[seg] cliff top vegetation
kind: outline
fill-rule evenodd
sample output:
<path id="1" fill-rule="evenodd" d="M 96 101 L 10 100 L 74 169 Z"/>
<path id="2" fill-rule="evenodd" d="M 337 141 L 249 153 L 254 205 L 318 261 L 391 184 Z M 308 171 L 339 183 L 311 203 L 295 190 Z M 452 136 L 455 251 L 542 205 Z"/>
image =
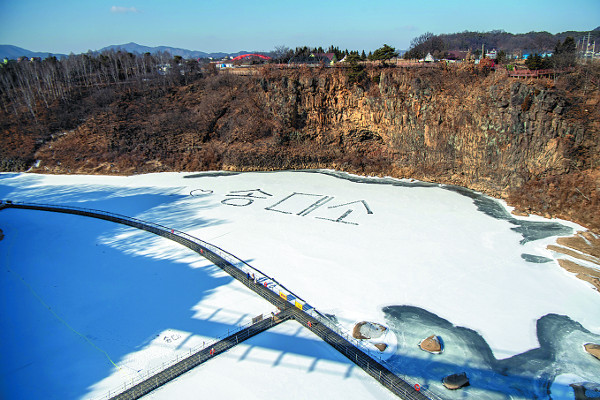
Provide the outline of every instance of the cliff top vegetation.
<path id="1" fill-rule="evenodd" d="M 259 170 L 309 168 L 333 168 L 361 174 L 379 174 L 456 184 L 512 200 L 521 210 L 573 219 L 600 232 L 599 194 L 600 65 L 583 65 L 555 78 L 526 81 L 513 80 L 502 73 L 479 69 L 472 65 L 433 65 L 417 69 L 350 63 L 344 68 L 310 68 L 278 69 L 267 66 L 255 70 L 257 74 L 243 77 L 215 70 L 211 65 L 172 60 L 167 63 L 151 55 L 137 56 L 114 51 L 95 57 L 85 55 L 23 63 L 12 63 L 0 70 L 0 128 L 4 139 L 0 145 L 0 170 L 33 172 L 127 174 L 161 171 L 193 171 L 213 169 Z"/>

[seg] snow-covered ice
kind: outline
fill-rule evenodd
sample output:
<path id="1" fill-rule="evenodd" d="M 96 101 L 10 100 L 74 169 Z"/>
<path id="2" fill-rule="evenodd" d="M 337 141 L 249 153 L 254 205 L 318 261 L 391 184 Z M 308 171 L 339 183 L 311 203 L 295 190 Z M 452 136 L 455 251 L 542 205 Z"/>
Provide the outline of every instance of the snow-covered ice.
<path id="1" fill-rule="evenodd" d="M 294 321 L 288 321 L 250 339 L 144 397 L 149 400 L 194 399 L 205 397 L 212 398 L 228 398 L 261 399 L 285 397 L 287 399 L 298 399 L 315 398 L 319 399 L 338 398 L 363 400 L 372 398 L 381 399 L 396 399 L 398 398 L 339 353 L 311 332 Z"/>
<path id="2" fill-rule="evenodd" d="M 3 265 L 0 286 L 1 311 L 0 352 L 2 356 L 0 397 L 8 399 L 55 399 L 96 398 L 168 363 L 249 323 L 258 314 L 268 314 L 275 310 L 273 306 L 191 251 L 165 239 L 146 233 L 136 239 L 154 245 L 155 258 L 141 257 L 103 244 L 107 237 L 120 234 L 120 228 L 112 223 L 81 217 L 34 211 L 13 210 L 0 213 L 0 224 L 6 236 L 0 244 Z M 155 253 L 160 248 L 163 255 Z"/>
<path id="3" fill-rule="evenodd" d="M 560 268 L 546 247 L 559 235 L 565 235 L 582 228 L 567 221 L 551 221 L 538 217 L 509 217 L 504 203 L 456 188 L 391 179 L 364 179 L 331 173 L 279 172 L 275 173 L 209 174 L 162 173 L 127 177 L 0 174 L 0 198 L 32 202 L 71 205 L 120 213 L 184 231 L 229 251 L 274 278 L 323 313 L 333 315 L 348 332 L 357 321 L 372 321 L 406 329 L 390 318 L 389 306 L 403 306 L 423 310 L 454 326 L 466 327 L 481 337 L 494 360 L 508 360 L 539 347 L 538 320 L 549 314 L 564 315 L 595 337 L 600 330 L 600 296 L 589 285 Z M 100 304 L 132 314 L 145 315 L 158 308 L 150 326 L 135 327 L 136 334 L 118 352 L 118 364 L 141 359 L 145 347 L 154 347 L 158 338 L 172 334 L 199 344 L 208 321 L 190 330 L 189 321 L 207 321 L 211 307 L 233 317 L 218 326 L 236 325 L 235 316 L 264 312 L 270 305 L 259 299 L 250 311 L 231 293 L 245 290 L 184 248 L 147 233 L 84 218 L 29 211 L 7 210 L 0 212 L 0 227 L 7 237 L 0 243 L 0 250 L 10 255 L 2 262 L 19 271 L 31 287 L 52 286 L 55 272 L 66 282 L 89 279 L 111 288 L 107 294 L 92 292 L 82 308 L 72 311 L 72 319 Z M 2 288 L 9 285 L 15 293 L 3 294 L 2 311 L 14 308 L 7 299 L 24 298 L 23 302 L 40 303 L 26 288 L 14 289 L 17 278 L 5 272 Z M 104 367 L 80 394 L 99 393 L 115 382 L 117 373 Z M 62 311 L 74 303 L 78 295 L 50 289 L 39 298 L 57 300 Z M 0 334 L 2 344 L 40 342 L 40 350 L 53 345 L 31 336 Z M 16 311 L 14 327 L 27 331 L 36 319 L 25 319 Z M 409 355 L 401 345 L 407 334 L 396 330 L 399 357 Z M 165 285 L 150 283 L 147 270 L 165 280 Z M 424 336 L 411 338 L 410 347 L 431 334 L 422 324 Z M 142 299 L 133 301 L 126 293 L 129 284 Z M 111 277 L 101 266 L 118 264 Z M 557 373 L 549 372 L 538 380 L 551 382 Z M 452 361 L 452 350 L 446 346 L 442 358 Z M 192 293 L 192 276 L 199 280 L 197 293 Z M 105 324 L 92 321 L 94 330 L 106 330 Z M 21 363 L 22 370 L 10 373 L 27 375 L 26 361 Z M 44 327 L 56 318 L 46 311 Z M 432 326 L 446 326 L 440 321 L 431 319 Z M 124 286 L 114 292 L 109 282 Z M 20 266 L 22 258 L 29 259 L 27 268 Z M 224 307 L 224 299 L 231 299 L 235 304 Z M 40 253 L 37 257 L 32 251 L 34 242 Z M 126 330 L 128 320 L 116 324 Z M 130 368 L 150 368 L 148 363 Z M 75 243 L 61 245 L 61 238 Z M 139 313 L 133 311 L 144 304 L 145 308 Z M 171 316 L 166 309 L 177 308 Z M 81 264 L 94 271 L 81 270 Z M 131 284 L 142 278 L 140 286 Z"/>

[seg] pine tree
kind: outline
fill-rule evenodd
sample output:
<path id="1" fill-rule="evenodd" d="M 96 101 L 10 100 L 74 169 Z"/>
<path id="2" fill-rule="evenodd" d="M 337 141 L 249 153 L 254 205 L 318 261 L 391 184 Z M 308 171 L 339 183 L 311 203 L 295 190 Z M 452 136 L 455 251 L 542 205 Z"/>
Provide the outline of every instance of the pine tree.
<path id="1" fill-rule="evenodd" d="M 576 43 L 572 37 L 567 37 L 562 44 L 559 40 L 556 45 L 552 57 L 552 63 L 554 67 L 559 69 L 571 67 L 575 65 L 576 59 Z"/>
<path id="2" fill-rule="evenodd" d="M 370 59 L 375 60 L 380 60 L 385 61 L 398 56 L 398 52 L 392 47 L 386 44 L 385 43 L 382 47 L 376 50 L 375 51 L 370 58 Z"/>
<path id="3" fill-rule="evenodd" d="M 350 84 L 362 82 L 366 77 L 366 73 L 363 65 L 359 64 L 360 58 L 357 53 L 355 54 L 352 53 L 347 56 L 347 60 L 350 66 L 348 74 L 349 82 Z"/>

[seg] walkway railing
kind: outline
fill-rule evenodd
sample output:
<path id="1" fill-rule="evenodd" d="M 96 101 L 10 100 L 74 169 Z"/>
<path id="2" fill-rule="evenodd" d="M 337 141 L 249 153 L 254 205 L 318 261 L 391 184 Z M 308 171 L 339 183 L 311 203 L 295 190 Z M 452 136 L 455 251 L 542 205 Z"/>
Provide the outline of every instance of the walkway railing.
<path id="1" fill-rule="evenodd" d="M 196 346 L 191 348 L 185 353 L 180 354 L 156 367 L 145 370 L 143 373 L 135 375 L 120 385 L 108 390 L 106 394 L 98 397 L 93 397 L 93 400 L 107 400 L 113 398 L 122 393 L 155 376 L 177 364 L 197 354 L 204 352 L 209 352 L 214 348 L 216 352 L 222 352 L 222 347 L 218 344 L 228 338 L 235 337 L 240 333 L 239 342 L 246 340 L 249 336 L 240 334 L 251 327 L 254 323 L 250 322 L 236 327 L 228 331 L 228 334 L 219 336 L 208 342 L 204 343 L 200 346 Z M 201 363 L 207 360 L 201 359 Z"/>
<path id="2" fill-rule="evenodd" d="M 351 333 L 320 314 L 312 314 L 310 311 L 308 314 L 337 334 L 342 339 L 352 344 L 355 348 L 360 350 L 364 354 L 356 359 L 351 357 L 348 357 L 369 374 L 377 379 L 385 386 L 391 389 L 396 388 L 400 393 L 410 399 L 415 398 L 415 390 L 419 391 L 424 396 L 420 398 L 427 398 L 433 400 L 443 400 L 427 387 L 423 386 L 418 380 L 398 372 L 394 366 L 387 359 L 382 357 L 382 353 L 369 347 L 362 341 L 353 337 Z M 348 356 L 347 350 L 330 343 L 334 347 L 343 354 Z M 378 363 L 385 368 L 382 369 L 390 371 L 391 375 L 385 373 L 374 363 Z M 409 387 L 398 384 L 397 377 L 406 383 Z M 296 317 L 297 321 L 300 318 Z M 386 383 L 391 385 L 390 387 Z"/>
<path id="3" fill-rule="evenodd" d="M 109 393 L 108 398 L 116 400 L 131 400 L 138 399 L 165 384 L 189 371 L 197 366 L 230 349 L 248 339 L 271 328 L 272 327 L 288 319 L 290 315 L 281 315 L 280 313 L 279 318 L 271 317 L 250 325 L 220 340 L 215 341 L 211 344 L 203 347 L 186 357 L 179 358 L 172 364 L 144 377 L 140 377 L 134 384 L 133 380 L 131 386 L 113 394 Z M 107 399 L 106 396 L 97 400 Z"/>

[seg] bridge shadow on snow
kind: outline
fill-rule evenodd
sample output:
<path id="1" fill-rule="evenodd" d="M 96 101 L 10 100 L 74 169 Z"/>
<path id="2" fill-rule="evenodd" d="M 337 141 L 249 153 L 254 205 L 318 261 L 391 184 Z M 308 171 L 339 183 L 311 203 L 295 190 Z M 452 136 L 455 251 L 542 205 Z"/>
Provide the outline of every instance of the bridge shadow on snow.
<path id="1" fill-rule="evenodd" d="M 172 258 L 136 256 L 136 251 L 165 239 L 142 231 L 87 217 L 40 211 L 8 209 L 0 212 L 0 223 L 8 237 L 0 244 L 6 257 L 1 261 L 6 268 L 1 284 L 2 298 L 2 326 L 12 328 L 0 332 L 0 348 L 5 362 L 1 370 L 0 394 L 6 398 L 80 398 L 90 393 L 94 386 L 115 372 L 113 362 L 117 364 L 148 345 L 166 330 L 175 330 L 208 337 L 218 337 L 236 329 L 240 318 L 229 323 L 194 318 L 194 307 L 220 286 L 229 284 L 233 278 L 215 273 L 216 268 L 206 261 L 207 268 L 193 268 Z M 132 195 L 125 199 L 108 198 L 102 190 L 89 191 L 84 195 L 60 187 L 43 191 L 40 196 L 22 193 L 18 200 L 54 203 L 93 199 L 84 206 L 96 209 L 118 208 L 121 213 L 140 212 L 141 204 L 151 208 L 150 212 L 162 211 L 172 199 L 150 194 Z M 316 342 L 308 339 L 267 332 L 258 345 L 281 353 L 273 365 L 279 365 L 285 354 L 291 353 L 315 358 L 312 369 L 318 360 L 329 359 L 320 352 L 318 356 L 303 343 Z M 182 226 L 206 226 L 221 222 L 189 217 L 188 211 L 171 212 L 167 220 L 175 222 L 188 215 Z M 176 258 L 201 256 L 177 244 L 182 249 Z M 132 234 L 125 239 L 105 240 L 125 231 Z M 331 348 L 329 360 L 340 362 L 340 356 Z M 140 246 L 127 254 L 122 250 L 130 249 L 133 244 Z M 265 310 L 273 307 L 265 301 Z"/>
<path id="2" fill-rule="evenodd" d="M 219 225 L 226 221 L 209 218 L 209 211 L 213 206 L 206 199 L 199 197 L 193 197 L 182 187 L 129 187 L 92 184 L 47 185 L 41 186 L 42 178 L 34 175 L 26 176 L 15 174 L 0 174 L 0 199 L 8 199 L 17 201 L 77 207 L 110 212 L 144 220 L 184 231 L 209 226 Z M 22 178 L 17 182 L 11 182 L 11 178 Z"/>
<path id="3" fill-rule="evenodd" d="M 236 326 L 193 319 L 193 307 L 217 287 L 230 283 L 233 278 L 214 274 L 214 268 L 189 268 L 184 264 L 168 260 L 131 256 L 118 249 L 104 245 L 98 238 L 113 236 L 121 227 L 113 223 L 85 217 L 40 211 L 7 209 L 0 212 L 0 224 L 6 235 L 0 246 L 2 268 L 0 314 L 0 353 L 4 362 L 0 370 L 0 398 L 79 398 L 85 395 L 93 385 L 111 374 L 113 366 L 129 354 L 141 349 L 165 329 L 176 329 L 201 335 L 220 336 Z M 68 205 L 111 211 L 127 215 L 136 215 L 151 209 L 171 206 L 185 196 L 173 195 L 154 188 L 128 189 L 105 187 L 88 185 L 34 187 L 39 179 L 34 176 L 22 185 L 2 185 L 5 179 L 10 180 L 11 176 L 3 175 L 0 181 L 0 197 L 23 201 Z M 172 211 L 166 221 L 175 223 L 186 214 L 185 227 L 201 227 L 224 222 Z M 197 254 L 178 245 L 190 256 L 200 258 Z M 148 245 L 148 237 L 159 238 L 147 233 L 143 239 Z M 195 208 L 206 207 L 196 201 Z"/>
<path id="4" fill-rule="evenodd" d="M 118 363 L 144 348 L 166 330 L 174 330 L 207 337 L 221 337 L 237 328 L 239 319 L 229 324 L 218 321 L 219 308 L 204 319 L 194 318 L 195 306 L 220 286 L 229 284 L 234 278 L 214 274 L 215 268 L 189 268 L 185 263 L 128 255 L 117 249 L 98 244 L 99 237 L 119 227 L 113 223 L 84 217 L 39 211 L 9 209 L 0 212 L 0 224 L 8 226 L 9 236 L 0 245 L 7 250 L 6 267 L 10 272 L 2 271 L 2 325 L 12 327 L 0 334 L 0 347 L 5 363 L 1 374 L 3 383 L 0 392 L 3 398 L 47 398 L 52 399 L 81 398 L 90 393 L 94 386 L 115 372 L 112 362 Z M 243 360 L 256 347 L 281 352 L 272 364 L 278 367 L 287 353 L 314 358 L 308 372 L 312 371 L 319 360 L 340 362 L 341 356 L 332 349 L 316 354 L 309 344 L 328 345 L 319 341 L 266 331 L 239 360 Z M 265 311 L 272 306 L 265 301 Z M 72 227 L 67 231 L 63 230 L 64 225 Z M 29 251 L 36 246 L 37 252 Z"/>
<path id="5" fill-rule="evenodd" d="M 3 186 L 4 179 L 0 179 L 0 199 L 9 199 L 15 201 L 19 201 L 94 209 L 122 214 L 128 216 L 134 216 L 160 205 L 171 204 L 189 196 L 177 188 L 145 187 L 129 187 L 89 184 L 53 185 L 36 186 L 41 182 L 41 178 L 33 176 L 13 184 L 9 182 Z"/>

